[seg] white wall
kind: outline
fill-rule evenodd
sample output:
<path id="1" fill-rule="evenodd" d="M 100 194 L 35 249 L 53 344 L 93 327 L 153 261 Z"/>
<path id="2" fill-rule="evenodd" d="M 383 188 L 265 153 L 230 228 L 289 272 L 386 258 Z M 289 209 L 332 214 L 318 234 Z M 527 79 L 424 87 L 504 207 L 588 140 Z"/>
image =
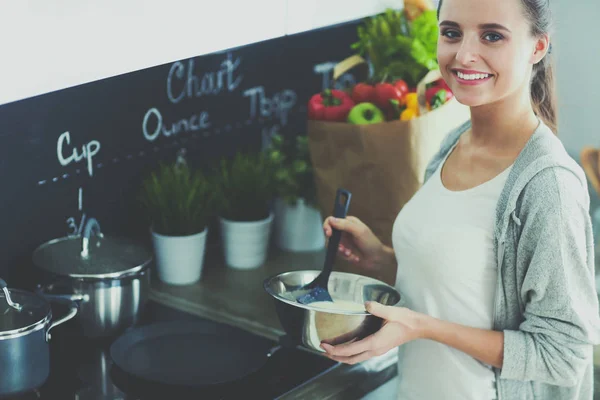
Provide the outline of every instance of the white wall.
<path id="1" fill-rule="evenodd" d="M 101 1 L 85 0 L 2 0 L 0 4 L 0 53 L 2 60 L 0 64 L 0 105 L 36 95 L 170 62 L 355 19 L 378 13 L 388 7 L 401 8 L 403 0 L 105 0 Z"/>
<path id="2" fill-rule="evenodd" d="M 403 0 L 124 0 L 104 0 L 100 2 L 89 0 L 5 0 L 0 3 L 0 104 L 182 59 L 346 21 L 378 13 L 387 7 L 402 8 Z M 600 46 L 596 43 L 600 33 L 600 25 L 596 23 L 600 14 L 600 0 L 556 0 L 552 3 L 557 21 L 557 30 L 554 38 L 557 73 L 561 138 L 570 152 L 575 156 L 584 145 L 600 146 L 600 129 L 596 116 L 600 108 L 597 97 L 600 87 L 600 81 L 597 77 L 600 66 Z"/>
<path id="3" fill-rule="evenodd" d="M 560 137 L 568 151 L 577 158 L 581 149 L 585 144 L 600 148 L 600 126 L 599 122 L 600 104 L 598 93 L 600 93 L 600 45 L 597 40 L 600 35 L 600 25 L 597 21 L 600 17 L 600 0 L 554 0 L 552 4 L 557 24 L 554 39 L 556 46 L 557 87 L 559 116 L 559 129 Z"/>
<path id="4" fill-rule="evenodd" d="M 286 33 L 291 34 L 343 22 L 376 14 L 384 10 L 388 7 L 393 8 L 402 8 L 403 4 L 403 0 L 287 0 Z"/>

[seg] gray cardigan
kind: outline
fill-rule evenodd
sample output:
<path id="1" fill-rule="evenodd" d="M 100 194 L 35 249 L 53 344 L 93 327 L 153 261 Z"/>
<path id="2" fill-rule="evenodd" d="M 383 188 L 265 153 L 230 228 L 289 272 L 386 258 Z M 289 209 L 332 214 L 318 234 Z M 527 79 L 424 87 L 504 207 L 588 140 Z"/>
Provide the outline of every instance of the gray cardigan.
<path id="1" fill-rule="evenodd" d="M 499 400 L 591 400 L 593 396 L 593 344 L 598 344 L 600 337 L 600 323 L 594 271 L 594 243 L 589 212 L 589 197 L 586 179 L 582 169 L 568 154 L 560 141 L 541 121 L 538 127 L 515 162 L 497 204 L 494 246 L 497 256 L 498 274 L 494 314 L 494 330 L 504 331 L 504 356 L 503 367 L 495 370 Z M 457 140 L 471 125 L 467 122 L 445 138 L 437 154 L 428 165 L 425 176 L 428 179 Z"/>

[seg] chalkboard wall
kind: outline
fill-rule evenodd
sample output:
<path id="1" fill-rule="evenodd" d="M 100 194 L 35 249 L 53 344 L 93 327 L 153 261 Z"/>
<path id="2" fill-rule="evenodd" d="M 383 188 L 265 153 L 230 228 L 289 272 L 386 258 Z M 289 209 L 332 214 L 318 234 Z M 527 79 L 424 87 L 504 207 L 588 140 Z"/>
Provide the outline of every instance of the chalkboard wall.
<path id="1" fill-rule="evenodd" d="M 360 21 L 353 22 L 262 42 L 226 51 L 162 65 L 0 106 L 0 180 L 3 189 L 0 197 L 1 227 L 0 276 L 20 280 L 28 272 L 32 250 L 47 240 L 77 233 L 86 218 L 96 217 L 106 234 L 146 237 L 149 229 L 140 222 L 136 197 L 141 179 L 162 160 L 173 160 L 178 150 L 185 147 L 191 163 L 201 166 L 223 156 L 229 157 L 240 148 L 259 148 L 272 133 L 305 134 L 306 104 L 311 95 L 331 85 L 332 69 L 335 63 L 352 54 L 350 44 L 356 40 L 356 26 Z M 352 75 L 346 75 L 338 83 L 342 85 L 352 82 Z"/>

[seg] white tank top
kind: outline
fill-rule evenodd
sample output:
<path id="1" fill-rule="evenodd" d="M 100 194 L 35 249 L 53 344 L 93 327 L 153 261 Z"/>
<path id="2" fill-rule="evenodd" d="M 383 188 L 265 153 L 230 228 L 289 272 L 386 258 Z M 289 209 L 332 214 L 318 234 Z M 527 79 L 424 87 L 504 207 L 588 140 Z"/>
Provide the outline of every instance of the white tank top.
<path id="1" fill-rule="evenodd" d="M 401 210 L 395 221 L 392 236 L 393 245 L 398 265 L 396 286 L 403 297 L 402 304 L 409 308 L 436 318 L 464 325 L 491 330 L 493 322 L 493 308 L 497 276 L 493 242 L 496 205 L 511 167 L 485 183 L 463 191 L 450 191 L 442 184 L 441 171 L 445 159 L 423 186 Z M 442 399 L 487 400 L 496 398 L 494 373 L 491 367 L 456 349 L 430 340 L 415 340 L 399 347 L 398 374 L 399 378 L 398 399 L 407 400 L 433 400 Z"/>

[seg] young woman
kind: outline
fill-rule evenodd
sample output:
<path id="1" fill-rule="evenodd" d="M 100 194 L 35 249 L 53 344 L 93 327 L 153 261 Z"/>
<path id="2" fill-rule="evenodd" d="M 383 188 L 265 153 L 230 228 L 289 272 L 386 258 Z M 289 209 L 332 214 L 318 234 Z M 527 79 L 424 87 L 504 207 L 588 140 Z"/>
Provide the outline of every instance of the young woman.
<path id="1" fill-rule="evenodd" d="M 551 17 L 548 0 L 442 0 L 438 9 L 439 25 L 438 60 L 442 74 L 460 103 L 470 106 L 471 120 L 449 135 L 427 169 L 424 185 L 402 209 L 394 224 L 392 236 L 393 249 L 383 245 L 363 222 L 352 216 L 342 220 L 326 219 L 323 231 L 330 237 L 332 226 L 343 232 L 339 253 L 348 260 L 370 269 L 397 267 L 397 287 L 403 297 L 399 308 L 372 303 L 367 304 L 367 310 L 387 321 L 379 332 L 360 341 L 336 346 L 321 344 L 329 358 L 346 363 L 356 363 L 398 347 L 399 400 L 473 399 L 540 400 L 593 399 L 593 344 L 598 343 L 600 328 L 594 273 L 594 251 L 586 179 L 580 167 L 569 157 L 557 136 L 550 48 Z"/>

